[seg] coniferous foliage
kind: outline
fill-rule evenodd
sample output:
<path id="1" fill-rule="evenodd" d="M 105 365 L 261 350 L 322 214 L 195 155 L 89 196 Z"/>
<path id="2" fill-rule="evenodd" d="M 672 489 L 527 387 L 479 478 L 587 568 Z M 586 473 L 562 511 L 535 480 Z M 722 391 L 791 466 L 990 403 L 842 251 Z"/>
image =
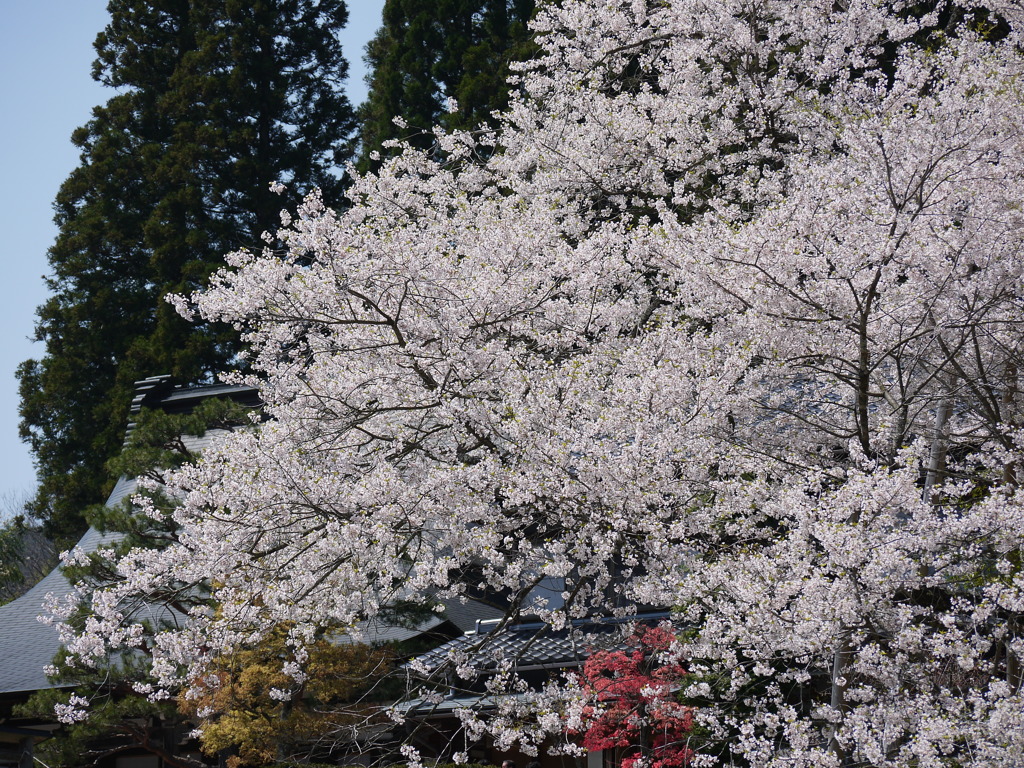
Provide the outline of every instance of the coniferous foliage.
<path id="1" fill-rule="evenodd" d="M 33 446 L 41 486 L 30 508 L 45 521 L 48 533 L 63 539 L 77 535 L 83 525 L 80 509 L 101 499 L 111 479 L 101 469 L 120 447 L 133 381 L 159 371 L 186 381 L 202 381 L 233 359 L 238 349 L 237 334 L 223 327 L 188 327 L 163 300 L 164 294 L 198 289 L 230 250 L 261 247 L 260 233 L 277 228 L 279 211 L 290 203 L 269 191 L 268 182 L 283 180 L 297 195 L 319 186 L 329 202 L 339 200 L 341 183 L 337 170 L 347 160 L 354 113 L 341 89 L 348 69 L 336 34 L 348 20 L 344 0 L 112 0 L 110 23 L 97 38 L 93 78 L 117 91 L 72 138 L 82 161 L 63 184 L 54 203 L 59 234 L 49 253 L 51 297 L 39 308 L 36 338 L 47 346 L 44 357 L 20 365 L 22 436 Z"/>
<path id="2" fill-rule="evenodd" d="M 429 148 L 433 142 L 430 128 L 439 123 L 448 128 L 473 128 L 490 121 L 491 113 L 507 105 L 509 63 L 530 57 L 534 50 L 527 24 L 535 9 L 533 0 L 385 0 L 382 27 L 367 47 L 367 60 L 372 69 L 368 99 L 360 108 L 361 153 L 360 169 L 375 167 L 372 153 L 381 151 L 383 142 L 392 139 L 407 139 L 417 148 Z M 459 109 L 448 113 L 447 99 L 455 99 Z M 398 115 L 407 127 L 400 127 L 392 121 Z"/>
<path id="3" fill-rule="evenodd" d="M 0 523 L 0 605 L 13 601 L 29 590 L 53 568 L 57 561 L 57 553 L 52 542 L 44 536 L 37 521 L 19 515 Z"/>

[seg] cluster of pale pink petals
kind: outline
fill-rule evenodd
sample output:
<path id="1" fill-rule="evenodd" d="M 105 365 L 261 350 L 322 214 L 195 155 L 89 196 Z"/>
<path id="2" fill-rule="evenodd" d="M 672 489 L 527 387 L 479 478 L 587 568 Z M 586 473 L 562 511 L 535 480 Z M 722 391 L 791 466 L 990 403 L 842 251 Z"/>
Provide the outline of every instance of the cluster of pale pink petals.
<path id="1" fill-rule="evenodd" d="M 628 614 L 641 604 L 674 607 L 689 629 L 677 652 L 694 675 L 695 718 L 738 759 L 755 766 L 1000 766 L 1024 749 L 1024 705 L 1020 692 L 1022 574 L 1021 409 L 1024 140 L 1017 5 L 999 4 L 1007 28 L 997 40 L 959 26 L 926 50 L 911 41 L 962 6 L 940 3 L 934 14 L 915 19 L 898 0 L 567 2 L 544 5 L 535 23 L 544 52 L 518 73 L 519 94 L 495 133 L 438 135 L 446 162 L 408 148 L 376 174 L 355 179 L 348 211 L 328 212 L 314 194 L 278 234 L 283 249 L 238 253 L 200 296 L 175 299 L 182 313 L 232 323 L 244 332 L 269 418 L 258 430 L 217 439 L 200 464 L 173 474 L 180 542 L 165 551 L 135 551 L 119 565 L 124 582 L 92 594 L 94 618 L 68 648 L 85 663 L 112 649 L 142 644 L 128 609 L 167 584 L 207 584 L 217 604 L 150 640 L 158 691 L 187 689 L 210 659 L 256 641 L 280 622 L 290 622 L 296 657 L 321 627 L 348 632 L 398 599 L 433 604 L 481 589 L 510 593 L 557 627 L 595 612 Z M 509 692 L 491 717 L 462 712 L 469 733 L 530 750 L 580 717 L 581 693 L 557 684 L 535 693 L 503 674 Z M 564 607 L 534 601 L 541 580 L 565 584 Z"/>

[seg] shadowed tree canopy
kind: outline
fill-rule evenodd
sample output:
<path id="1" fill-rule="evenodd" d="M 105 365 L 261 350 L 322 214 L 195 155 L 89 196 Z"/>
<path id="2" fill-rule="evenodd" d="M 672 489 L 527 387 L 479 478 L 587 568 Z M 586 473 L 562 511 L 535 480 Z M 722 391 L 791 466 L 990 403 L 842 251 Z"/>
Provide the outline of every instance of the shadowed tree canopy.
<path id="1" fill-rule="evenodd" d="M 382 27 L 367 47 L 366 61 L 371 65 L 370 88 L 367 100 L 360 109 L 362 147 L 359 166 L 365 170 L 376 165 L 370 154 L 381 150 L 382 143 L 390 139 L 409 139 L 414 146 L 428 149 L 434 141 L 430 129 L 439 122 L 447 128 L 474 128 L 490 119 L 491 113 L 507 106 L 509 63 L 529 58 L 535 50 L 526 24 L 534 12 L 535 0 L 385 0 Z M 456 99 L 458 110 L 448 113 L 447 99 Z M 400 128 L 391 119 L 399 115 L 408 127 Z"/>
<path id="2" fill-rule="evenodd" d="M 337 35 L 348 19 L 344 0 L 111 0 L 109 25 L 97 36 L 93 77 L 117 91 L 71 139 L 81 151 L 81 163 L 62 185 L 54 204 L 59 233 L 49 252 L 51 297 L 39 309 L 35 337 L 46 345 L 44 357 L 20 365 L 21 433 L 34 452 L 41 485 L 30 509 L 44 520 L 49 534 L 62 538 L 74 537 L 83 527 L 80 509 L 101 499 L 111 479 L 101 469 L 121 445 L 132 383 L 155 372 L 170 373 L 183 381 L 203 381 L 237 357 L 237 335 L 225 326 L 188 326 L 163 300 L 164 294 L 197 289 L 223 261 L 223 254 L 241 248 L 260 249 L 262 232 L 277 228 L 280 211 L 312 187 L 321 187 L 326 200 L 339 201 L 341 184 L 337 170 L 349 157 L 354 114 L 341 88 L 348 72 Z M 268 189 L 269 182 L 282 181 L 291 189 L 283 200 Z"/>

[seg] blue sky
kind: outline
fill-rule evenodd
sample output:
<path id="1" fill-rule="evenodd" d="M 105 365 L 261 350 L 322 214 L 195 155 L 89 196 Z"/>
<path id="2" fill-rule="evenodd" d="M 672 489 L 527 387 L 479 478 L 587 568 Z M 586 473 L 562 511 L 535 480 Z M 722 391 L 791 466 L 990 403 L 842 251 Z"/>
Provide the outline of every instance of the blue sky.
<path id="1" fill-rule="evenodd" d="M 92 42 L 107 22 L 106 0 L 0 0 L 0 105 L 4 105 L 0 119 L 0 227 L 5 241 L 0 263 L 0 406 L 0 518 L 9 499 L 30 495 L 35 485 L 35 474 L 27 446 L 18 439 L 18 401 L 15 369 L 21 361 L 44 354 L 41 345 L 31 343 L 36 309 L 48 295 L 42 278 L 47 272 L 46 251 L 57 233 L 52 221 L 52 202 L 62 181 L 78 163 L 77 152 L 69 140 L 72 130 L 88 121 L 92 108 L 109 98 L 109 92 L 91 80 Z M 384 0 L 349 0 L 350 22 L 341 39 L 350 62 L 349 98 L 357 104 L 365 98 L 363 48 L 379 26 Z"/>

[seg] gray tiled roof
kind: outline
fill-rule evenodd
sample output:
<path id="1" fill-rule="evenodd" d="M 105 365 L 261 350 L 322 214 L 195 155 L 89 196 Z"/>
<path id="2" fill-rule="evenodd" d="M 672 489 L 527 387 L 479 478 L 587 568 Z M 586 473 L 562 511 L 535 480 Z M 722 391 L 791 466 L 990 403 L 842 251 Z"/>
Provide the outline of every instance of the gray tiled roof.
<path id="1" fill-rule="evenodd" d="M 57 630 L 40 622 L 37 618 L 44 613 L 43 604 L 48 593 L 59 599 L 72 593 L 72 587 L 59 569 L 55 569 L 28 592 L 12 602 L 0 607 L 0 694 L 39 690 L 52 687 L 43 672 L 43 667 L 51 663 L 60 646 Z M 143 407 L 161 408 L 169 412 L 187 412 L 202 400 L 216 396 L 227 397 L 253 407 L 260 402 L 257 391 L 247 386 L 219 384 L 195 387 L 176 386 L 169 376 L 154 376 L 136 383 L 136 395 L 132 403 L 131 413 L 135 417 Z M 77 545 L 85 551 L 93 551 L 120 538 L 120 534 L 103 534 L 91 528 Z M 137 490 L 135 481 L 122 478 L 115 486 L 106 503 L 112 507 L 131 495 Z M 201 453 L 217 433 L 211 430 L 205 437 L 186 437 L 185 441 L 190 452 Z M 156 606 L 143 606 L 139 612 L 142 618 L 153 619 L 167 618 L 167 610 Z M 132 431 L 133 424 L 129 424 L 128 433 Z"/>
<path id="2" fill-rule="evenodd" d="M 576 621 L 568 628 L 556 630 L 540 622 L 517 624 L 487 633 L 467 633 L 417 658 L 417 663 L 432 672 L 449 663 L 453 657 L 465 658 L 465 664 L 484 674 L 494 671 L 500 661 L 510 660 L 521 671 L 530 668 L 556 669 L 578 665 L 595 651 L 626 647 L 622 638 L 622 628 L 628 623 L 638 621 L 661 621 L 669 616 L 665 613 L 653 613 L 624 619 L 596 618 Z"/>
<path id="3" fill-rule="evenodd" d="M 464 601 L 457 599 L 441 600 L 445 608 L 442 612 L 429 616 L 413 625 L 403 625 L 396 623 L 390 623 L 387 619 L 379 617 L 358 623 L 356 632 L 352 635 L 343 635 L 337 639 L 342 643 L 354 641 L 376 644 L 395 642 L 400 642 L 414 638 L 437 628 L 448 622 L 461 632 L 470 632 L 478 628 L 478 622 L 496 619 L 502 616 L 503 612 L 496 608 L 480 601 L 471 599 Z"/>
<path id="4" fill-rule="evenodd" d="M 0 693 L 31 691 L 52 687 L 43 672 L 43 667 L 51 663 L 60 646 L 57 631 L 52 627 L 41 623 L 37 618 L 44 613 L 43 604 L 48 593 L 59 598 L 72 594 L 72 587 L 59 569 L 55 569 L 28 592 L 12 602 L 0 607 Z M 78 543 L 85 551 L 92 551 L 117 539 L 119 534 L 103 534 L 91 528 Z M 134 492 L 135 482 L 123 479 L 117 483 L 107 503 L 114 504 Z"/>
<path id="5" fill-rule="evenodd" d="M 405 641 L 414 638 L 439 626 L 444 623 L 444 619 L 438 616 L 432 616 L 413 626 L 409 627 L 390 624 L 383 620 L 378 619 L 362 622 L 358 625 L 358 631 L 355 636 L 355 640 L 371 644 L 379 644 Z M 340 642 L 348 642 L 348 637 L 339 638 Z"/>
<path id="6" fill-rule="evenodd" d="M 469 598 L 464 602 L 460 599 L 456 598 L 444 601 L 445 609 L 443 615 L 464 633 L 472 632 L 478 629 L 478 622 L 488 622 L 498 620 L 505 616 L 505 611 L 482 601 Z"/>

